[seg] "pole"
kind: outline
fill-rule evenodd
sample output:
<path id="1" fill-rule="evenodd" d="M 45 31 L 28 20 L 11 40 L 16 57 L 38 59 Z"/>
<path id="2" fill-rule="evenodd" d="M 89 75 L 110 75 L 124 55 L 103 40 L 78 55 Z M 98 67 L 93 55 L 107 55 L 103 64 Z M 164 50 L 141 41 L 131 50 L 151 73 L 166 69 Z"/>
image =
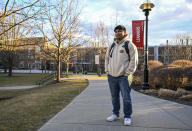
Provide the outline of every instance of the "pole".
<path id="1" fill-rule="evenodd" d="M 149 89 L 149 85 L 148 80 L 149 75 L 147 74 L 149 74 L 148 67 L 148 20 L 149 10 L 147 9 L 145 10 L 143 11 L 145 11 L 146 21 L 146 31 L 145 35 L 146 33 L 145 40 L 145 52 L 144 67 L 144 82 L 142 86 L 143 89 L 146 90 L 144 89 Z"/>
<path id="2" fill-rule="evenodd" d="M 149 11 L 151 11 L 151 10 L 154 6 L 155 5 L 147 0 L 145 3 L 140 6 L 140 9 L 144 10 L 142 11 L 145 12 L 146 20 L 146 31 L 145 35 L 146 33 L 145 42 L 145 49 L 144 56 L 145 54 L 144 61 L 144 83 L 142 84 L 142 88 L 145 89 L 149 89 L 149 85 L 148 80 L 149 76 L 147 75 L 149 75 L 148 66 L 148 21 Z"/>

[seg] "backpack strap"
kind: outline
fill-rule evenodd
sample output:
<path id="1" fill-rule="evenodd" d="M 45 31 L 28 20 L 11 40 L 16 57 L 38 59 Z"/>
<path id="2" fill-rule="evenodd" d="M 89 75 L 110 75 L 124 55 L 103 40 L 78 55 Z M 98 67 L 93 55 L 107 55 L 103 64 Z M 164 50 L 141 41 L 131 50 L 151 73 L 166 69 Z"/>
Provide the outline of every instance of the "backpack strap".
<path id="1" fill-rule="evenodd" d="M 129 45 L 129 41 L 126 41 L 124 44 L 125 49 L 127 54 L 128 54 L 129 61 L 130 61 L 130 57 L 128 45 Z"/>
<path id="2" fill-rule="evenodd" d="M 128 58 L 130 62 L 130 57 L 128 45 L 129 45 L 129 41 L 126 41 L 124 44 L 124 46 L 125 50 L 128 55 Z M 109 53 L 110 57 L 112 57 L 113 51 L 113 49 L 115 45 L 115 43 L 112 43 L 111 47 L 110 48 Z"/>
<path id="3" fill-rule="evenodd" d="M 115 43 L 113 42 L 110 48 L 109 53 L 110 57 L 112 57 L 113 49 L 115 45 Z"/>

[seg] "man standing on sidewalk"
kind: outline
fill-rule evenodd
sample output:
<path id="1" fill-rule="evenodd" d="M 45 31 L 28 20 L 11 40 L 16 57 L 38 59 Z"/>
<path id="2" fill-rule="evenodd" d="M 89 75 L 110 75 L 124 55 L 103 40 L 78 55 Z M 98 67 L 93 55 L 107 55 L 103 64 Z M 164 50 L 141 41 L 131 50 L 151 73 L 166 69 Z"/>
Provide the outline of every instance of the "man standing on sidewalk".
<path id="1" fill-rule="evenodd" d="M 137 67 L 138 61 L 138 54 L 136 46 L 129 40 L 128 39 L 126 32 L 126 28 L 121 25 L 117 25 L 114 30 L 115 34 L 114 42 L 109 47 L 106 53 L 105 60 L 105 72 L 107 73 L 108 77 L 108 81 L 110 89 L 112 99 L 113 111 L 112 109 L 113 114 L 107 118 L 107 121 L 114 121 L 118 119 L 119 119 L 120 101 L 120 91 L 123 99 L 124 125 L 131 125 L 132 104 L 131 99 L 130 93 L 131 91 L 130 85 L 128 81 L 128 76 L 131 76 L 135 71 Z"/>

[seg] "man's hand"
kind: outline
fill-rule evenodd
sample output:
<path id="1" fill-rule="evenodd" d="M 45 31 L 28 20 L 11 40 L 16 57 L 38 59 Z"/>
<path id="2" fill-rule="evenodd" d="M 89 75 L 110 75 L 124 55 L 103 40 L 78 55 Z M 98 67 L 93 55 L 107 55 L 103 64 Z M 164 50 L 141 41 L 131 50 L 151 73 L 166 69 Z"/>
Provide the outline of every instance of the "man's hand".
<path id="1" fill-rule="evenodd" d="M 129 74 L 127 73 L 125 73 L 124 76 L 129 76 Z"/>

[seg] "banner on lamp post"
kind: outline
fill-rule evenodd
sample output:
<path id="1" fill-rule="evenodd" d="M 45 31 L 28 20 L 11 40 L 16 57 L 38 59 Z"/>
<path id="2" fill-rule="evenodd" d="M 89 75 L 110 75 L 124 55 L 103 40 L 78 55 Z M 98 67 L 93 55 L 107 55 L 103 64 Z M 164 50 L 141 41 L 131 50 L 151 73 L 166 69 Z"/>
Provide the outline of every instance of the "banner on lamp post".
<path id="1" fill-rule="evenodd" d="M 132 23 L 132 41 L 136 46 L 139 52 L 140 51 L 144 51 L 144 20 L 133 20 Z"/>
<path id="2" fill-rule="evenodd" d="M 95 64 L 99 64 L 99 55 L 95 55 Z"/>

